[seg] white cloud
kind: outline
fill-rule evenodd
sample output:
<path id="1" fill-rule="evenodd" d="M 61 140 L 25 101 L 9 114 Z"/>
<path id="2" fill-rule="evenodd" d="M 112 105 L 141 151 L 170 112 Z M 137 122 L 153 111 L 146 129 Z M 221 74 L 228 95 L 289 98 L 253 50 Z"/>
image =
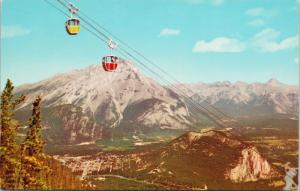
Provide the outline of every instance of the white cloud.
<path id="1" fill-rule="evenodd" d="M 196 43 L 193 49 L 193 52 L 240 52 L 244 51 L 246 47 L 245 46 L 243 43 L 236 39 L 223 37 L 219 37 L 209 42 L 207 42 L 203 40 L 196 42 Z"/>
<path id="2" fill-rule="evenodd" d="M 248 24 L 251 26 L 256 27 L 263 26 L 265 23 L 266 22 L 262 19 L 257 19 L 250 21 Z"/>
<path id="3" fill-rule="evenodd" d="M 11 38 L 20 36 L 24 36 L 30 34 L 31 32 L 30 30 L 17 25 L 11 25 L 9 26 L 2 26 L 1 29 L 1 38 Z"/>
<path id="4" fill-rule="evenodd" d="M 257 8 L 253 8 L 246 10 L 245 14 L 252 17 L 264 17 L 269 18 L 277 14 L 278 12 L 279 11 L 268 9 L 266 9 L 262 7 L 255 7 Z"/>
<path id="5" fill-rule="evenodd" d="M 253 39 L 253 45 L 256 49 L 257 47 L 259 51 L 266 52 L 275 52 L 281 50 L 289 49 L 290 48 L 294 48 L 299 46 L 299 40 L 298 42 L 299 36 L 299 35 L 292 36 L 287 38 L 280 41 L 278 41 L 278 38 L 280 34 L 280 32 L 270 28 L 267 28 L 256 34 Z"/>
<path id="6" fill-rule="evenodd" d="M 248 9 L 246 12 L 246 15 L 253 16 L 259 16 L 263 15 L 263 14 L 265 10 L 265 9 L 261 7 L 257 7 L 257 8 Z"/>
<path id="7" fill-rule="evenodd" d="M 270 28 L 267 28 L 265 29 L 260 32 L 256 34 L 255 34 L 254 38 L 258 40 L 263 40 L 267 41 L 275 39 L 280 35 L 280 32 Z"/>
<path id="8" fill-rule="evenodd" d="M 254 35 L 254 37 L 244 42 L 239 40 L 239 39 L 223 37 L 218 37 L 210 41 L 201 40 L 197 41 L 193 48 L 193 52 L 241 52 L 247 49 L 251 49 L 256 50 L 260 52 L 274 52 L 299 47 L 299 35 L 290 36 L 283 39 L 279 39 L 280 35 L 280 32 L 270 28 L 267 28 L 258 33 Z"/>
<path id="9" fill-rule="evenodd" d="M 298 0 L 297 1 L 300 5 L 300 0 Z"/>
<path id="10" fill-rule="evenodd" d="M 224 0 L 187 0 L 189 3 L 194 4 L 209 3 L 215 6 L 218 6 L 223 4 L 224 2 Z"/>
<path id="11" fill-rule="evenodd" d="M 169 28 L 165 28 L 161 30 L 159 36 L 178 36 L 179 35 L 181 31 L 178 29 Z"/>

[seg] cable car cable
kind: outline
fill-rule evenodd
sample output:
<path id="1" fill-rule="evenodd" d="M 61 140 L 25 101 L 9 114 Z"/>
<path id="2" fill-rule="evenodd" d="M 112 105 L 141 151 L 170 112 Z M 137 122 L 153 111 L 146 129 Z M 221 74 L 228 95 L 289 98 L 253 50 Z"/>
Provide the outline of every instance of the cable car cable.
<path id="1" fill-rule="evenodd" d="M 217 118 L 217 120 L 220 120 L 217 116 L 209 111 L 208 111 L 211 115 L 209 115 L 204 111 L 203 110 L 203 109 L 207 110 L 208 109 L 202 107 L 202 109 L 196 106 L 195 105 L 195 101 L 191 99 L 191 98 L 184 95 L 185 99 L 187 99 L 188 100 L 190 105 L 194 108 L 196 108 L 201 111 L 201 113 L 205 115 L 205 116 L 209 118 L 215 122 L 216 122 L 216 119 L 211 119 L 213 114 L 213 118 Z M 132 55 L 125 50 L 122 51 L 124 51 L 130 56 L 134 59 L 138 61 L 141 65 L 142 63 L 144 67 L 146 66 L 146 67 L 148 70 L 156 75 L 161 79 L 164 79 L 162 80 L 171 84 L 169 81 L 167 81 L 156 73 L 154 72 L 145 65 L 142 62 L 138 60 Z M 88 29 L 89 33 L 90 32 L 98 38 L 99 38 L 104 42 L 106 43 L 106 40 L 102 39 L 104 38 L 101 38 L 96 34 L 90 30 Z M 218 121 L 217 124 L 222 126 Z M 177 87 L 176 89 L 175 87 L 176 91 L 174 92 L 178 91 Z M 89 26 L 92 26 L 90 23 Z M 174 91 L 174 90 L 175 89 L 171 90 Z M 86 28 L 88 27 L 83 27 Z M 94 26 L 93 28 L 95 29 Z M 98 30 L 97 31 L 98 33 Z M 102 36 L 102 33 L 101 34 Z"/>
<path id="2" fill-rule="evenodd" d="M 109 37 L 95 27 L 90 23 L 77 14 L 78 18 L 80 18 L 80 19 L 91 27 L 108 40 L 110 39 Z M 144 65 L 145 66 L 142 62 L 138 60 L 131 54 L 124 49 L 123 50 L 124 52 L 131 57 L 138 61 L 139 63 Z M 68 6 L 64 4 L 61 0 L 57 0 L 58 2 L 66 8 L 68 9 Z M 210 113 L 212 113 L 210 110 L 205 107 L 204 107 L 200 105 L 198 105 L 202 108 L 206 110 Z M 173 86 L 172 84 L 174 83 L 169 82 L 170 85 Z M 157 73 L 154 72 L 156 76 L 158 76 Z M 184 95 L 186 98 L 190 96 Z M 193 102 L 194 102 L 198 104 L 194 99 Z M 213 114 L 214 116 L 217 115 L 213 113 L 212 116 Z M 183 93 L 185 92 L 180 91 Z M 177 90 L 181 91 L 178 89 L 177 89 Z M 114 36 L 116 37 L 115 34 Z M 149 69 L 147 66 L 146 67 Z M 192 98 L 187 98 L 190 99 Z M 110 34 L 112 34 L 111 32 Z M 118 37 L 117 39 L 119 39 Z M 131 49 L 133 49 L 132 47 Z M 156 67 L 158 67 L 157 65 Z M 121 47 L 120 48 L 121 50 Z"/>
<path id="3" fill-rule="evenodd" d="M 78 18 L 79 18 L 95 30 L 100 34 L 106 38 L 107 40 L 111 39 L 109 37 L 95 27 L 93 25 L 77 14 Z M 132 50 L 137 53 L 145 59 L 146 59 L 151 62 L 150 60 L 149 60 L 140 53 L 134 49 L 132 48 L 124 42 L 122 41 L 114 35 L 107 30 L 106 31 L 108 32 L 122 43 L 124 44 Z M 171 76 L 156 65 L 157 64 L 152 63 L 152 65 L 157 66 L 155 67 L 159 69 L 170 77 Z M 57 0 L 58 2 L 66 8 L 68 9 L 68 6 L 64 4 L 61 0 Z M 200 105 L 200 107 L 204 108 L 206 110 L 211 113 L 211 111 L 205 107 L 204 107 Z M 123 49 L 129 56 L 134 57 L 134 56 L 130 54 L 129 55 L 127 51 Z M 172 85 L 173 83 L 168 82 Z M 194 99 L 195 103 L 200 104 L 198 103 L 197 103 Z M 212 115 L 216 115 L 218 114 L 214 114 Z M 81 13 L 83 12 L 81 11 L 80 11 Z M 100 26 L 99 23 L 98 25 Z M 105 27 L 100 27 L 103 28 Z M 97 23 L 96 21 L 95 23 Z M 66 3 L 66 0 L 65 1 Z"/>
<path id="4" fill-rule="evenodd" d="M 221 120 L 213 113 L 212 114 L 209 110 L 208 112 L 213 115 L 213 119 L 211 119 L 212 117 L 212 116 L 207 114 L 207 113 L 203 111 L 203 109 L 207 110 L 207 109 L 201 106 L 201 108 L 195 106 L 195 100 L 191 99 L 191 98 L 184 95 L 184 97 L 188 100 L 192 107 L 197 109 L 201 111 L 201 113 L 205 115 L 205 116 L 209 118 L 219 125 L 222 126 L 224 126 L 218 122 L 214 118 L 217 118 L 217 120 Z M 122 50 L 127 54 L 135 60 L 137 61 L 149 70 L 150 70 L 150 72 L 155 74 L 156 75 L 164 81 L 170 83 L 168 80 L 166 80 L 160 76 L 155 72 L 154 72 L 145 65 L 140 61 L 137 59 L 132 55 L 125 50 Z M 84 28 L 85 28 L 94 35 L 98 38 L 102 40 L 104 42 L 106 42 L 106 40 L 100 37 L 95 33 L 88 29 L 87 28 L 85 25 Z M 90 26 L 95 29 L 92 24 L 86 23 Z M 65 15 L 68 15 L 63 12 L 63 11 L 59 10 Z M 174 88 L 178 91 L 180 89 Z M 57 10 L 58 8 L 54 6 Z M 100 33 L 101 35 L 103 34 L 101 33 Z M 49 3 L 48 0 L 47 2 Z M 173 89 L 172 91 L 174 91 Z M 97 31 L 98 33 L 98 30 Z"/>
<path id="5" fill-rule="evenodd" d="M 179 84 L 182 84 L 185 89 L 191 92 L 195 95 L 199 95 L 192 90 L 183 84 L 178 80 L 174 77 L 169 74 L 152 61 L 145 56 L 141 53 L 135 49 L 133 48 L 125 42 L 119 38 L 109 31 L 104 27 L 97 23 L 97 21 L 96 21 L 87 15 L 82 11 L 80 11 L 81 14 L 89 20 L 91 21 L 100 28 L 106 32 L 121 43 L 122 44 L 134 52 L 138 55 L 140 56 L 148 62 L 153 65 L 157 68 L 163 73 L 170 77 L 171 78 L 176 82 Z M 218 112 L 222 115 L 227 118 L 232 118 L 228 116 L 223 112 L 221 111 L 217 108 L 205 100 L 202 100 L 207 103 L 207 105 L 211 107 L 213 109 Z M 66 2 L 67 2 L 67 0 L 63 0 Z"/>
<path id="6" fill-rule="evenodd" d="M 215 115 L 215 114 L 208 110 L 204 107 L 200 105 L 200 108 L 199 106 L 195 104 L 194 100 L 187 96 L 186 96 L 184 92 L 182 92 L 182 96 L 188 101 L 191 106 L 197 108 L 198 112 L 199 111 L 207 117 L 211 118 L 215 121 L 216 119 L 221 121 L 221 119 Z M 128 56 L 132 57 L 137 63 L 139 63 L 148 70 L 152 73 L 157 76 L 162 80 L 165 82 L 169 83 L 171 86 L 168 88 L 175 92 L 182 91 L 181 90 L 174 86 L 167 80 L 162 77 L 158 74 L 154 72 L 139 60 L 133 56 L 129 54 L 131 53 L 125 52 Z M 225 126 L 219 123 L 217 124 L 223 127 Z M 205 111 L 206 109 L 206 113 Z M 171 87 L 173 88 L 170 88 Z M 175 88 L 175 91 L 174 90 Z"/>
<path id="7" fill-rule="evenodd" d="M 87 21 L 77 13 L 76 14 L 78 17 L 79 18 L 88 25 L 96 31 L 106 38 L 107 38 L 108 41 L 110 39 L 110 37 L 106 35 L 99 30 L 90 23 Z M 58 2 L 66 8 L 68 9 L 68 6 L 64 4 L 61 0 L 57 0 Z"/>

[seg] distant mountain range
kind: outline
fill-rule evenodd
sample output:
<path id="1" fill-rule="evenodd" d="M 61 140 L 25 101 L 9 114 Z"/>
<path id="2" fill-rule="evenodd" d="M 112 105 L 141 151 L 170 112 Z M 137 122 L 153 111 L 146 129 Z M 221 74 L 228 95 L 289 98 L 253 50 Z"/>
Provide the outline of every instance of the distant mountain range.
<path id="1" fill-rule="evenodd" d="M 271 79 L 265 83 L 251 83 L 251 84 L 240 82 L 232 83 L 228 81 L 211 83 L 211 84 L 200 83 L 192 84 L 186 84 L 176 85 L 200 103 L 208 103 L 214 106 L 220 110 L 232 116 L 266 115 L 281 114 L 298 115 L 298 99 L 299 95 L 297 86 L 287 85 L 282 83 L 275 79 Z M 187 88 L 193 90 L 188 92 Z"/>
<path id="2" fill-rule="evenodd" d="M 25 94 L 27 97 L 26 101 L 17 110 L 17 117 L 22 120 L 26 119 L 28 111 L 35 96 L 41 95 L 43 99 L 42 110 L 44 124 L 49 131 L 47 134 L 49 140 L 60 143 L 75 143 L 100 139 L 106 136 L 111 132 L 107 130 L 122 128 L 132 131 L 147 129 L 187 129 L 195 123 L 196 119 L 181 95 L 145 76 L 136 68 L 131 64 L 123 60 L 117 71 L 113 73 L 105 72 L 100 65 L 92 65 L 86 68 L 78 70 L 74 70 L 63 74 L 59 74 L 48 79 L 35 83 L 22 85 L 16 88 L 16 94 Z M 201 103 L 205 101 L 211 104 L 225 113 L 228 113 L 233 116 L 253 115 L 290 114 L 295 115 L 298 110 L 298 89 L 294 86 L 285 85 L 273 79 L 266 83 L 257 83 L 249 84 L 241 82 L 234 83 L 226 82 L 218 82 L 210 84 L 199 83 L 195 84 L 184 84 L 193 91 L 186 91 L 182 84 L 177 86 Z"/>

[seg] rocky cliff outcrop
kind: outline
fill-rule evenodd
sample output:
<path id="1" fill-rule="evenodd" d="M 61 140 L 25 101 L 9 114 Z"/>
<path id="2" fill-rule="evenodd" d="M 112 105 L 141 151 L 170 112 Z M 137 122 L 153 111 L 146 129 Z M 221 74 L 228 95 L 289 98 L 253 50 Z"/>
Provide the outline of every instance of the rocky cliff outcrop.
<path id="1" fill-rule="evenodd" d="M 255 147 L 250 147 L 245 149 L 241 150 L 241 155 L 237 161 L 238 162 L 233 165 L 235 166 L 226 173 L 225 176 L 234 182 L 241 182 L 256 181 L 260 179 L 265 179 L 269 178 L 274 175 L 275 172 L 270 165 L 267 160 L 262 157 Z"/>
<path id="2" fill-rule="evenodd" d="M 210 168 L 213 170 L 218 167 L 224 178 L 234 182 L 248 182 L 271 178 L 278 175 L 270 164 L 259 152 L 254 146 L 240 140 L 231 134 L 214 130 L 201 133 L 189 132 L 170 143 L 171 150 L 167 150 L 168 155 L 172 156 L 176 152 L 185 154 L 191 156 L 188 158 L 197 158 L 201 161 L 205 161 L 206 165 L 213 164 L 216 166 L 208 166 L 208 170 Z M 204 165 L 200 163 L 196 165 Z"/>

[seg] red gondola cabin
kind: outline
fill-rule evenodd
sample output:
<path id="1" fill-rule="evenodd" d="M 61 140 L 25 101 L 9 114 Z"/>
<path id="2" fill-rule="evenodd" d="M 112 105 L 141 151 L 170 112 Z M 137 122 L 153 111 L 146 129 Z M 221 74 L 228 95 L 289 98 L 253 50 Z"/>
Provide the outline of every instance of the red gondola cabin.
<path id="1" fill-rule="evenodd" d="M 107 56 L 103 57 L 102 62 L 103 69 L 108 72 L 112 72 L 116 70 L 118 65 L 118 57 L 109 55 L 110 56 Z"/>

